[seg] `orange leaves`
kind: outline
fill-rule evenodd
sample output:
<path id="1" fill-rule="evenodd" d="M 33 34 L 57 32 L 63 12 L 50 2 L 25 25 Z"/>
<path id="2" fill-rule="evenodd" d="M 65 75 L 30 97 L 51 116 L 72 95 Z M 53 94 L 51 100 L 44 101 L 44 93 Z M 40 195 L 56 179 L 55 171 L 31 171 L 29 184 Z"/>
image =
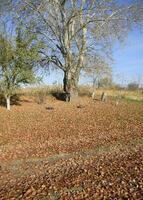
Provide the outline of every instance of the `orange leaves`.
<path id="1" fill-rule="evenodd" d="M 139 104 L 123 104 L 116 107 L 109 103 L 103 104 L 99 102 L 95 102 L 82 98 L 82 108 L 77 108 L 76 104 L 60 102 L 56 101 L 51 103 L 55 110 L 47 111 L 45 107 L 37 105 L 33 103 L 26 103 L 21 107 L 13 107 L 13 110 L 9 115 L 3 110 L 0 116 L 0 124 L 2 128 L 0 132 L 0 199 L 4 200 L 11 199 L 66 199 L 141 199 L 143 187 L 143 170 L 142 166 L 143 160 L 143 138 L 142 115 L 143 107 Z"/>

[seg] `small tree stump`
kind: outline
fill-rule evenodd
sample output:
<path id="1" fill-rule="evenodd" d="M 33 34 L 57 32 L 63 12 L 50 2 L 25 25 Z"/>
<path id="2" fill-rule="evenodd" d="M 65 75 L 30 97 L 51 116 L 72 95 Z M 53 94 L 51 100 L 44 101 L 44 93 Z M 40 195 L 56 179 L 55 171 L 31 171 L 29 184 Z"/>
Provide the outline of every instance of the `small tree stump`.
<path id="1" fill-rule="evenodd" d="M 119 102 L 120 101 L 116 100 L 115 105 L 118 106 Z"/>
<path id="2" fill-rule="evenodd" d="M 92 99 L 95 100 L 95 92 L 93 92 L 92 95 Z"/>
<path id="3" fill-rule="evenodd" d="M 102 102 L 106 102 L 107 100 L 107 93 L 103 92 L 101 96 L 101 100 Z"/>
<path id="4" fill-rule="evenodd" d="M 121 96 L 117 96 L 116 100 L 115 105 L 118 106 L 121 100 Z"/>

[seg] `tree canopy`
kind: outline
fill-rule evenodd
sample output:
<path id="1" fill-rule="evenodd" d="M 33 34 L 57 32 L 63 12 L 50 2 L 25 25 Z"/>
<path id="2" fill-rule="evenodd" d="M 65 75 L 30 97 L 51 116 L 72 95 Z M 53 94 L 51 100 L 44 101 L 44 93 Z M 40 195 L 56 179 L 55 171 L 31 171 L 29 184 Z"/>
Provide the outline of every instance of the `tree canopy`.
<path id="1" fill-rule="evenodd" d="M 34 66 L 38 63 L 40 57 L 39 56 L 38 52 L 39 46 L 36 46 L 38 45 L 34 43 L 34 38 L 23 33 L 22 34 L 20 29 L 17 29 L 16 34 L 16 36 L 14 40 L 10 40 L 6 35 L 0 35 L 0 93 L 2 93 L 5 97 L 7 101 L 7 108 L 10 109 L 10 98 L 14 93 L 17 88 L 21 86 L 21 84 L 28 84 L 33 83 L 37 80 Z"/>

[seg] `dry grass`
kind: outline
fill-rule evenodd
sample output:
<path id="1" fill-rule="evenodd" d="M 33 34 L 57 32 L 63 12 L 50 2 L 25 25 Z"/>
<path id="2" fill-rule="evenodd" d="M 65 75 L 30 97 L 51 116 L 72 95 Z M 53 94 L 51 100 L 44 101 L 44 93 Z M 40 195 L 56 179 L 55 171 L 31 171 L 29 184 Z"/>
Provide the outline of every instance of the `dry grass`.
<path id="1" fill-rule="evenodd" d="M 97 96 L 98 99 L 104 91 L 106 92 L 108 96 L 113 98 L 114 99 L 118 98 L 119 97 L 123 98 L 121 99 L 129 100 L 142 101 L 143 103 L 143 92 L 142 90 L 132 91 L 126 89 L 122 90 L 113 89 L 109 89 L 99 88 L 101 89 L 96 89 L 95 93 Z M 89 96 L 91 97 L 93 91 L 92 87 L 88 86 L 80 86 L 79 90 L 80 96 Z"/>
<path id="2" fill-rule="evenodd" d="M 36 102 L 38 103 L 38 99 L 40 99 L 40 96 L 44 96 L 46 97 L 50 96 L 50 97 L 54 96 L 55 97 L 57 93 L 61 94 L 63 92 L 62 89 L 62 85 L 57 85 L 53 86 L 44 86 L 35 88 L 31 88 L 23 89 L 17 92 L 24 95 L 28 97 L 28 98 L 32 98 Z M 143 92 L 142 90 L 132 91 L 126 89 L 122 90 L 113 89 L 109 89 L 99 88 L 101 89 L 96 89 L 95 94 L 96 92 L 97 99 L 100 99 L 102 92 L 106 91 L 107 95 L 112 98 L 115 99 L 119 97 L 120 97 L 123 99 L 128 100 L 139 101 L 143 102 Z M 79 93 L 80 97 L 85 97 L 83 96 L 90 97 L 92 96 L 93 89 L 92 87 L 87 85 L 88 86 L 79 86 Z"/>

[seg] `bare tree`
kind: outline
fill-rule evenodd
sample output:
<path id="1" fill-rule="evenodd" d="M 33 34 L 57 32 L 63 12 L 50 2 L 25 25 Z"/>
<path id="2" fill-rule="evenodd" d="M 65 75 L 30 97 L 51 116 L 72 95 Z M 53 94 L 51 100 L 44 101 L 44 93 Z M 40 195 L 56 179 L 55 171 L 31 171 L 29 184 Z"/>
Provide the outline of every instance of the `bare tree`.
<path id="1" fill-rule="evenodd" d="M 86 67 L 84 68 L 85 76 L 89 76 L 87 77 L 91 78 L 92 84 L 92 98 L 94 99 L 95 97 L 96 89 L 102 86 L 107 86 L 109 81 L 110 83 L 112 79 L 112 70 L 109 64 L 104 60 L 106 59 L 102 58 L 101 57 L 96 55 L 96 56 L 88 58 L 85 64 Z"/>
<path id="2" fill-rule="evenodd" d="M 43 62 L 50 64 L 50 63 L 59 68 L 64 72 L 64 80 L 63 78 L 64 90 L 66 93 L 70 93 L 70 99 L 72 100 L 78 96 L 78 84 L 80 73 L 84 66 L 84 60 L 88 54 L 93 55 L 97 53 L 97 52 L 105 55 L 110 56 L 111 48 L 116 40 L 123 41 L 127 34 L 132 28 L 133 26 L 141 23 L 143 16 L 143 1 L 139 0 L 128 4 L 122 4 L 113 0 L 43 0 L 18 0 L 18 10 L 21 17 L 20 19 L 24 21 L 27 28 L 34 34 L 38 35 L 39 39 L 44 41 L 48 46 L 40 51 L 43 56 Z"/>

